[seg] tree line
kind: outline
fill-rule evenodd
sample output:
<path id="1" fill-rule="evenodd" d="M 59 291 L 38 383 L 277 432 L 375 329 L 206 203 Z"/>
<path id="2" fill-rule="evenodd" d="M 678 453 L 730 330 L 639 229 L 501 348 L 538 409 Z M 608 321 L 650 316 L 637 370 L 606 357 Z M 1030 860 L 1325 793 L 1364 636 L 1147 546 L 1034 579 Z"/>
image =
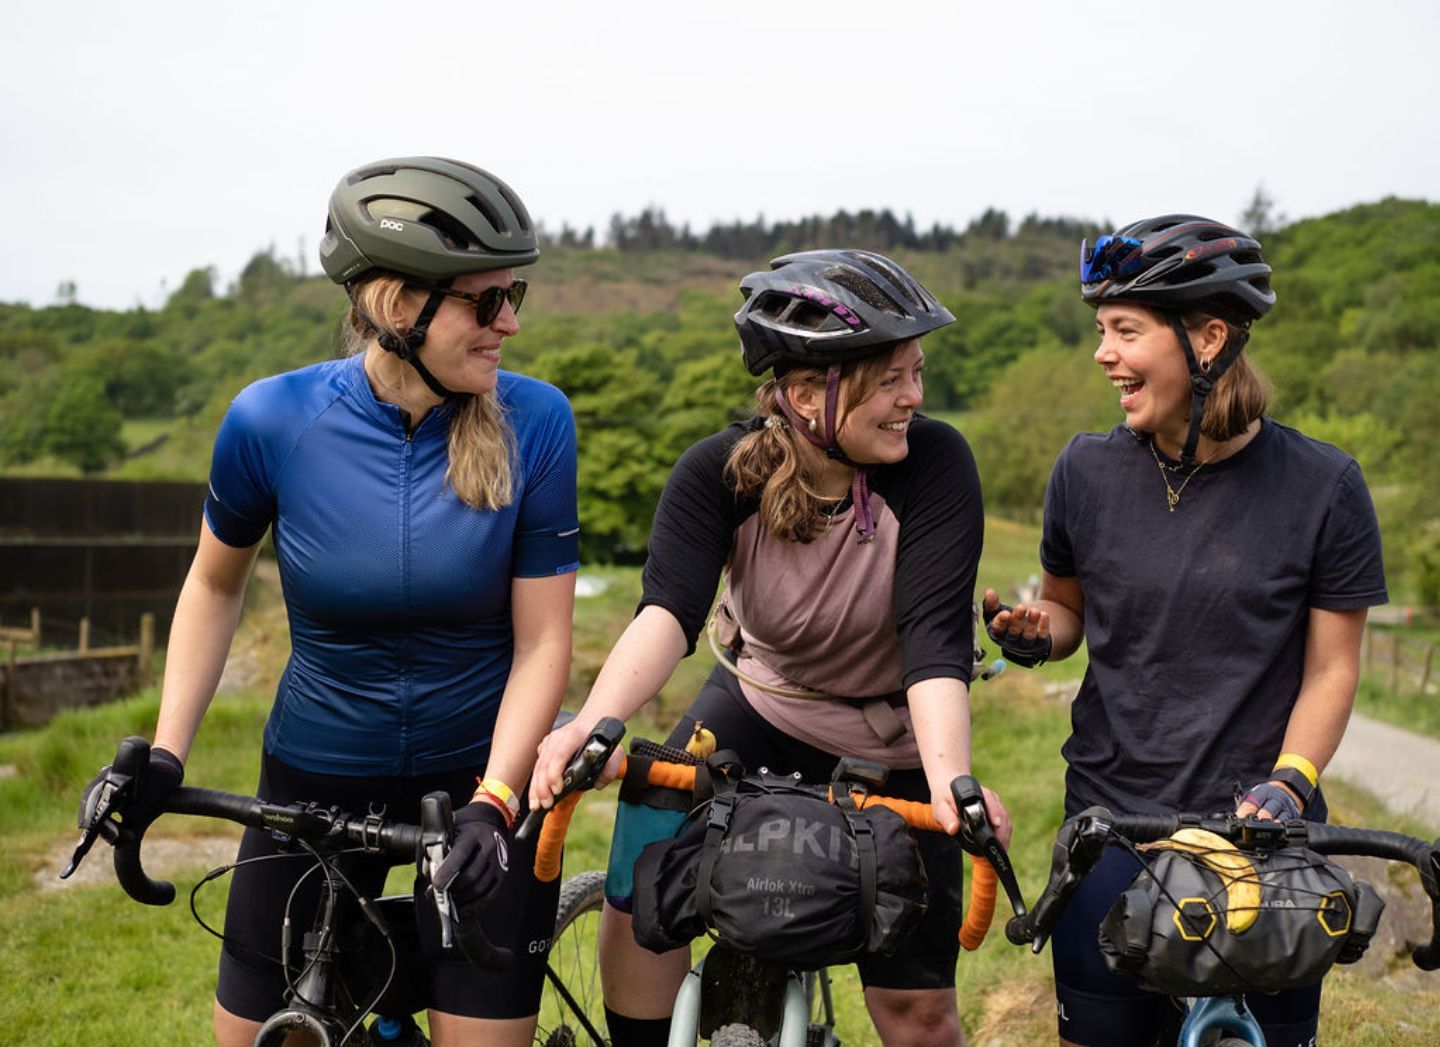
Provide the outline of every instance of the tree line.
<path id="1" fill-rule="evenodd" d="M 582 525 L 587 559 L 604 560 L 642 556 L 658 491 L 678 454 L 695 439 L 749 413 L 755 382 L 741 368 L 731 320 L 739 295 L 717 289 L 787 250 L 824 245 L 871 246 L 896 257 L 941 298 L 959 321 L 927 338 L 926 408 L 956 422 L 976 449 L 989 511 L 1013 518 L 1037 519 L 1048 469 L 1059 450 L 1076 431 L 1110 428 L 1121 415 L 1093 360 L 1093 315 L 1078 298 L 1073 272 L 1079 239 L 1096 231 L 1070 219 L 1027 218 L 1017 223 L 994 211 L 957 232 L 915 229 L 913 223 L 879 211 L 775 223 L 737 223 L 692 236 L 652 209 L 619 222 L 625 234 L 603 249 L 552 238 L 535 273 L 536 281 L 582 281 L 600 288 L 592 308 L 564 313 L 533 307 L 522 316 L 522 333 L 506 345 L 506 366 L 553 381 L 571 397 L 580 431 Z M 215 428 L 234 393 L 256 378 L 333 356 L 344 293 L 321 278 L 306 278 L 272 250 L 256 254 L 231 287 L 220 289 L 213 269 L 194 269 L 159 310 L 95 311 L 71 299 L 50 307 L 0 306 L 0 469 L 39 473 L 65 469 L 121 477 L 204 479 Z M 1265 253 L 1276 269 L 1277 308 L 1255 327 L 1249 350 L 1275 384 L 1274 417 L 1354 453 L 1365 469 L 1381 518 L 1392 582 L 1428 603 L 1440 603 L 1440 474 L 1432 450 L 1440 433 L 1440 205 L 1390 199 L 1275 228 L 1264 239 Z M 671 304 L 647 312 L 614 307 L 627 286 L 667 287 Z"/>

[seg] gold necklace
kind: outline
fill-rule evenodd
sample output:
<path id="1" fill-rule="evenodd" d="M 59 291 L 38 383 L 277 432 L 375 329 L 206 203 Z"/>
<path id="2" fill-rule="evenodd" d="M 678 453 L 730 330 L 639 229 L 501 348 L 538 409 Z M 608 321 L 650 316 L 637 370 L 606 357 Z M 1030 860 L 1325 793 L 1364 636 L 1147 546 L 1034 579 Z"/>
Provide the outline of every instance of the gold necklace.
<path id="1" fill-rule="evenodd" d="M 1161 461 L 1152 438 L 1149 444 L 1153 456 L 1160 471 L 1166 488 L 1167 496 L 1168 511 L 1173 513 L 1179 503 L 1181 494 L 1195 474 L 1215 456 L 1214 452 L 1195 466 L 1184 479 L 1178 488 L 1172 488 L 1168 478 L 1168 472 L 1165 466 Z"/>

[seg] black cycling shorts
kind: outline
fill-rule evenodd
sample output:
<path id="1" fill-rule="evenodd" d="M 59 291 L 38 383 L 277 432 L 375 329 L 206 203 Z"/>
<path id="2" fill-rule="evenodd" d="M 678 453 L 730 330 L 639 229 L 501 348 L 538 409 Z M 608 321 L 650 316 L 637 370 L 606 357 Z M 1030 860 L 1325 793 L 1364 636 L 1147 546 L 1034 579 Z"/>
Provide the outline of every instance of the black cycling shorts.
<path id="1" fill-rule="evenodd" d="M 929 907 L 921 923 L 892 956 L 869 956 L 856 963 L 864 986 L 897 989 L 943 989 L 953 987 L 959 950 L 958 935 L 962 917 L 963 853 L 956 839 L 939 833 L 919 831 L 915 834 L 929 880 Z M 747 769 L 765 768 L 783 774 L 799 772 L 805 781 L 829 782 L 838 757 L 792 738 L 762 718 L 746 700 L 735 677 L 717 665 L 701 689 L 691 707 L 666 742 L 681 749 L 692 734 L 697 718 L 715 733 L 719 748 L 735 751 Z M 922 769 L 892 770 L 883 792 L 895 797 L 925 802 L 931 800 L 929 786 Z"/>
<path id="2" fill-rule="evenodd" d="M 1129 888 L 1141 866 L 1134 856 L 1120 848 L 1108 847 L 1093 871 L 1083 880 L 1056 925 L 1050 941 L 1054 971 L 1059 1036 L 1074 1043 L 1107 1047 L 1146 1047 L 1155 1043 L 1164 1023 L 1173 1022 L 1177 1006 L 1167 997 L 1144 989 L 1135 978 L 1109 971 L 1098 946 L 1098 926 L 1118 896 Z M 1270 994 L 1250 993 L 1245 1001 L 1273 1047 L 1310 1047 L 1316 1038 L 1321 988 L 1320 984 Z"/>
<path id="3" fill-rule="evenodd" d="M 533 878 L 533 846 L 513 845 L 510 871 L 482 921 L 493 941 L 514 950 L 520 962 L 513 971 L 489 972 L 471 965 L 459 949 L 443 950 L 433 904 L 424 897 L 428 879 L 416 875 L 414 883 L 415 928 L 400 928 L 396 939 L 418 937 L 420 957 L 399 956 L 398 980 L 413 983 L 415 1010 L 423 1006 L 462 1016 L 501 1019 L 529 1017 L 538 1011 L 545 961 L 557 909 L 560 879 L 544 885 Z M 306 875 L 296 891 L 296 881 L 315 865 L 307 855 L 284 852 L 282 856 L 242 864 L 232 874 L 216 995 L 222 1008 L 247 1020 L 262 1021 L 284 1006 L 285 976 L 280 962 L 281 928 L 290 897 L 292 979 L 303 968 L 302 940 L 313 921 L 319 893 L 319 874 Z M 387 817 L 416 824 L 421 797 L 438 789 L 448 792 L 456 809 L 469 802 L 477 784 L 473 770 L 414 777 L 348 777 L 313 773 L 295 769 L 267 753 L 263 758 L 257 796 L 274 802 L 313 801 L 354 813 L 383 809 Z M 358 890 L 372 899 L 382 891 L 388 869 L 406 862 L 379 855 L 345 856 L 341 868 Z M 282 853 L 268 832 L 248 828 L 240 846 L 240 861 Z M 376 990 L 374 969 L 355 973 L 364 984 L 351 987 L 361 1004 Z M 376 967 L 382 982 L 389 968 L 389 953 L 381 947 Z M 367 926 L 360 917 L 355 928 Z"/>

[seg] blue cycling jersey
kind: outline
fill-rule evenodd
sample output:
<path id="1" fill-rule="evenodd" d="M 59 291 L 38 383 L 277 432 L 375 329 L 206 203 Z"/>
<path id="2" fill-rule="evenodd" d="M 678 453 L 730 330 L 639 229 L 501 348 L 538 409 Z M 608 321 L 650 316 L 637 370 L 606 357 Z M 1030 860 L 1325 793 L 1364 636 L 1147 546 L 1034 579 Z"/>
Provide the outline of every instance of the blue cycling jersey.
<path id="1" fill-rule="evenodd" d="M 263 379 L 244 390 L 234 401 L 217 434 L 204 517 L 217 539 L 235 547 L 253 546 L 271 526 L 290 623 L 292 651 L 265 731 L 266 750 L 298 769 L 342 775 L 416 775 L 477 765 L 488 746 L 513 657 L 510 579 L 564 573 L 578 569 L 575 429 L 570 405 L 556 388 L 533 379 L 501 371 L 496 391 L 515 436 L 513 500 L 505 509 L 481 511 L 462 503 L 447 483 L 449 407 L 436 408 L 409 434 L 399 407 L 375 399 L 358 356 Z"/>

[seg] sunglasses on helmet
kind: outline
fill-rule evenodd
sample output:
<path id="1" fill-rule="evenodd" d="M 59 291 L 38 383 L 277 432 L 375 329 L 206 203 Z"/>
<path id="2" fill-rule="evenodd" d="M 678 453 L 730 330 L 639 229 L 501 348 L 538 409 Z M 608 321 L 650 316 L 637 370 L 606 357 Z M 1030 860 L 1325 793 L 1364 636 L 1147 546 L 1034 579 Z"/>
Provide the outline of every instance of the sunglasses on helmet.
<path id="1" fill-rule="evenodd" d="M 1140 271 L 1143 266 L 1143 253 L 1141 241 L 1132 238 L 1107 235 L 1100 237 L 1093 248 L 1089 247 L 1088 240 L 1082 242 L 1080 273 L 1081 282 L 1088 284 L 1123 276 Z"/>
<path id="2" fill-rule="evenodd" d="M 409 285 L 447 296 L 461 299 L 474 305 L 476 322 L 480 327 L 488 327 L 497 319 L 503 307 L 503 303 L 508 299 L 513 311 L 518 313 L 525 297 L 528 285 L 525 280 L 517 278 L 510 285 L 491 287 L 477 294 L 446 288 L 420 281 L 406 281 Z"/>

